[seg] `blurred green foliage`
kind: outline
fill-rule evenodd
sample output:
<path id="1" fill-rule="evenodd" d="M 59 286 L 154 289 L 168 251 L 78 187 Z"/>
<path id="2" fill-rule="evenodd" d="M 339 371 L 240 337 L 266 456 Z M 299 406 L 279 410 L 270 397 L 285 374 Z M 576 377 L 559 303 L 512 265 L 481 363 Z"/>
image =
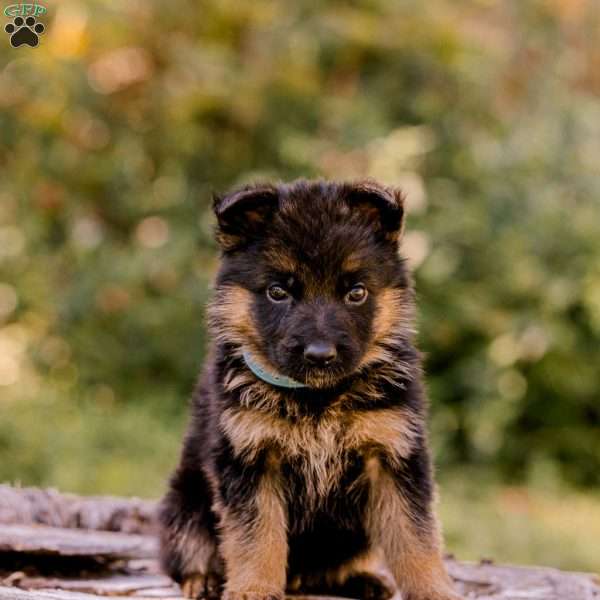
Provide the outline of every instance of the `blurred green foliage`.
<path id="1" fill-rule="evenodd" d="M 427 354 L 436 460 L 443 474 L 468 465 L 511 483 L 565 480 L 583 487 L 600 484 L 600 94 L 599 12 L 593 0 L 541 0 L 293 2 L 213 0 L 166 3 L 153 0 L 48 2 L 47 29 L 38 48 L 0 46 L 0 478 L 81 491 L 158 495 L 176 457 L 188 397 L 205 347 L 203 312 L 216 262 L 210 210 L 210 192 L 261 177 L 377 178 L 406 188 L 409 216 L 404 251 L 415 268 L 420 310 L 420 344 Z"/>

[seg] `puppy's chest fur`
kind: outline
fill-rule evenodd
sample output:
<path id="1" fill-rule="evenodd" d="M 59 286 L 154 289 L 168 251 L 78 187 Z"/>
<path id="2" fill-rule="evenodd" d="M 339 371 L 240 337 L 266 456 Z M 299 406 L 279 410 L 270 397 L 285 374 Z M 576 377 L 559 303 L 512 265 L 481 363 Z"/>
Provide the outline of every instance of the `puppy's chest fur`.
<path id="1" fill-rule="evenodd" d="M 391 408 L 362 411 L 345 412 L 339 405 L 327 411 L 318 417 L 305 417 L 286 419 L 252 409 L 243 408 L 227 409 L 221 414 L 221 426 L 238 457 L 251 464 L 261 456 L 267 457 L 282 485 L 283 491 L 301 495 L 308 508 L 316 509 L 324 504 L 332 495 L 340 493 L 345 486 L 347 492 L 361 480 L 369 477 L 368 471 L 364 468 L 372 457 L 384 455 L 391 462 L 400 460 L 411 453 L 419 428 L 410 412 L 400 408 Z"/>

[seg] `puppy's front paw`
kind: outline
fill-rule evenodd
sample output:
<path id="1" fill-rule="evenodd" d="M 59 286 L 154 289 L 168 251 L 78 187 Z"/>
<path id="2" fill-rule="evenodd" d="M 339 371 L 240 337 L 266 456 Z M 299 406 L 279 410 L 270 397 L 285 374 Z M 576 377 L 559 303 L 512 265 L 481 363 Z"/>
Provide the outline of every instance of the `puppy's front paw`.
<path id="1" fill-rule="evenodd" d="M 222 600 L 283 600 L 284 596 L 283 593 L 276 593 L 272 592 L 270 593 L 250 591 L 245 592 L 243 591 L 228 591 L 224 593 Z"/>
<path id="2" fill-rule="evenodd" d="M 204 574 L 194 573 L 185 577 L 181 585 L 182 591 L 184 597 L 193 600 L 218 600 L 221 596 L 221 582 L 219 577 L 213 573 Z"/>

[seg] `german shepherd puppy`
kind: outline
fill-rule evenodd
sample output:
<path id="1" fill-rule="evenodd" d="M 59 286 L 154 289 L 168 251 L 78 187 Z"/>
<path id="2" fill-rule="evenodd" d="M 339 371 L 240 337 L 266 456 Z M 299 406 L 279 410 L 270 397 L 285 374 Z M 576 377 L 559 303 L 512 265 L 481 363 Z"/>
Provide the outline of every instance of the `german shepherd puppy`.
<path id="1" fill-rule="evenodd" d="M 441 557 L 441 540 L 433 506 L 434 493 L 426 433 L 426 400 L 423 388 L 420 356 L 413 343 L 413 292 L 409 274 L 399 252 L 404 213 L 402 192 L 368 181 L 341 183 L 302 180 L 289 184 L 251 185 L 214 200 L 222 258 L 208 315 L 211 339 L 207 362 L 192 400 L 191 419 L 180 460 L 160 509 L 162 564 L 189 598 L 240 600 L 281 600 L 286 590 L 380 599 L 389 598 L 399 588 L 405 600 L 457 600 Z M 383 560 L 394 579 L 375 572 Z"/>

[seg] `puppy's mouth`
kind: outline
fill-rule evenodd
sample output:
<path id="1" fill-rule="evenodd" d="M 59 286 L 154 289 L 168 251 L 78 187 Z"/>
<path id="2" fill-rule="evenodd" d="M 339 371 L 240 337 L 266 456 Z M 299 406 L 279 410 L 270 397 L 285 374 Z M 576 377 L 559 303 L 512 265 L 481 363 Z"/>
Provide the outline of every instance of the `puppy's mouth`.
<path id="1" fill-rule="evenodd" d="M 336 386 L 344 379 L 352 374 L 358 366 L 358 359 L 346 351 L 338 352 L 338 356 L 325 364 L 315 364 L 303 357 L 303 353 L 296 348 L 292 349 L 280 347 L 267 348 L 266 355 L 275 369 L 282 375 L 307 387 L 318 389 L 332 388 Z"/>
<path id="2" fill-rule="evenodd" d="M 289 368 L 288 365 L 280 365 L 281 370 L 289 376 L 311 388 L 322 389 L 333 387 L 340 383 L 343 379 L 351 374 L 352 370 L 347 368 L 341 363 L 337 361 L 329 365 L 322 367 L 318 367 L 310 365 L 306 365 L 299 361 L 299 364 L 293 368 Z"/>

